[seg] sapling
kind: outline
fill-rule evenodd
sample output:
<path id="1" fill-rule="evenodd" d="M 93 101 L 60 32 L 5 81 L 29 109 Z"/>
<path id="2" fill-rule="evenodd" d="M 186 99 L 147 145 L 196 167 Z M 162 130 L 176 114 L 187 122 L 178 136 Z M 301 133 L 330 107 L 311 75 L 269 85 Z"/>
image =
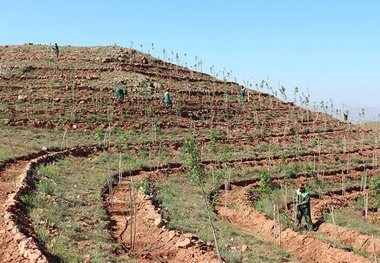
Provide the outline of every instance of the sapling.
<path id="1" fill-rule="evenodd" d="M 71 121 L 74 122 L 75 122 L 76 116 L 75 118 L 76 112 L 76 90 L 75 92 L 76 85 L 73 85 L 71 90 L 72 92 L 72 104 L 71 117 Z"/>
<path id="2" fill-rule="evenodd" d="M 375 150 L 377 149 L 373 150 L 373 159 L 372 163 L 373 169 L 377 170 L 375 169 L 377 169 L 378 158 L 377 154 L 377 150 Z"/>
<path id="3" fill-rule="evenodd" d="M 122 153 L 120 150 L 119 155 L 119 159 L 118 172 L 119 184 L 122 180 L 122 173 L 123 175 L 122 170 Z"/>
<path id="4" fill-rule="evenodd" d="M 176 53 L 176 72 L 178 72 L 178 66 L 180 63 L 180 58 L 178 53 Z"/>
<path id="5" fill-rule="evenodd" d="M 302 93 L 302 95 L 304 99 L 302 101 L 303 104 L 305 104 L 306 114 L 306 121 L 309 121 L 309 111 L 310 95 L 308 88 L 307 90 L 307 94 Z"/>
<path id="6" fill-rule="evenodd" d="M 334 113 L 334 105 L 332 99 L 330 99 L 330 105 L 331 115 L 335 114 Z"/>
<path id="7" fill-rule="evenodd" d="M 346 137 L 344 134 L 343 141 L 343 154 L 345 154 L 347 150 L 347 142 Z"/>
<path id="8" fill-rule="evenodd" d="M 378 176 L 373 177 L 369 185 L 370 190 L 374 191 L 373 192 L 373 196 L 375 201 L 375 205 L 379 208 L 380 208 L 380 176 L 376 175 Z"/>
<path id="9" fill-rule="evenodd" d="M 341 174 L 342 176 L 341 180 L 341 184 L 342 196 L 346 195 L 345 194 L 345 175 L 343 169 Z"/>
<path id="10" fill-rule="evenodd" d="M 299 89 L 300 88 L 296 87 L 294 89 L 294 94 L 293 103 L 296 104 L 297 100 L 297 95 L 299 91 Z"/>
<path id="11" fill-rule="evenodd" d="M 276 245 L 279 247 L 281 247 L 281 226 L 280 217 L 279 206 L 275 204 L 273 204 L 274 216 L 273 214 L 274 222 L 274 234 L 276 242 Z"/>
<path id="12" fill-rule="evenodd" d="M 365 114 L 365 110 L 363 107 L 359 113 L 360 125 L 361 127 L 362 125 L 364 120 Z"/>
<path id="13" fill-rule="evenodd" d="M 367 170 L 365 169 L 361 174 L 361 188 L 360 190 L 364 192 L 367 186 Z"/>
<path id="14" fill-rule="evenodd" d="M 285 102 L 287 101 L 286 90 L 284 86 L 280 86 L 280 82 L 279 84 L 279 91 L 282 96 L 282 98 Z"/>
<path id="15" fill-rule="evenodd" d="M 207 198 L 208 194 L 206 192 L 206 174 L 204 168 L 201 164 L 201 160 L 199 151 L 196 143 L 193 136 L 185 140 L 183 148 L 183 151 L 186 156 L 185 161 L 189 168 L 189 175 L 192 180 L 201 188 L 203 194 L 202 195 L 208 215 L 208 217 L 214 239 L 216 251 L 218 256 L 218 260 L 220 263 L 223 262 L 220 255 L 218 241 L 216 235 L 216 230 L 213 223 L 209 206 L 209 202 Z"/>
<path id="16" fill-rule="evenodd" d="M 350 155 L 349 153 L 348 155 L 348 159 L 346 163 L 346 170 L 347 176 L 349 173 L 349 169 L 351 160 Z"/>
<path id="17" fill-rule="evenodd" d="M 364 192 L 364 209 L 365 219 L 367 219 L 368 215 L 368 205 L 369 197 L 368 192 Z"/>
<path id="18" fill-rule="evenodd" d="M 133 230 L 131 225 L 131 233 L 132 233 L 133 231 L 133 237 L 132 239 L 131 237 L 131 247 L 132 251 L 134 251 L 136 238 L 137 228 L 137 215 L 136 198 L 134 188 L 133 178 L 134 177 L 130 176 L 130 183 L 131 187 L 130 192 L 130 199 L 132 204 L 131 211 L 133 206 L 133 213 L 132 212 L 131 215 L 131 221 L 132 219 L 132 214 L 133 214 L 133 219 L 134 223 L 133 226 Z M 132 238 L 132 235 L 132 234 L 131 235 Z"/>
<path id="19" fill-rule="evenodd" d="M 376 263 L 378 262 L 377 259 L 377 255 L 375 241 L 374 235 L 372 233 L 372 245 L 373 243 L 372 247 L 373 251 L 374 262 Z"/>
<path id="20" fill-rule="evenodd" d="M 107 155 L 107 167 L 108 181 L 107 179 L 109 195 L 109 201 L 112 208 L 113 205 L 113 192 L 112 179 L 112 175 L 110 165 L 110 157 L 108 152 Z"/>
<path id="21" fill-rule="evenodd" d="M 69 129 L 65 129 L 62 140 L 61 146 L 61 150 L 68 148 L 68 144 L 67 131 Z"/>
<path id="22" fill-rule="evenodd" d="M 335 219 L 334 213 L 334 209 L 332 206 L 330 209 L 330 212 L 332 219 L 335 231 L 336 237 L 339 241 L 340 242 L 341 242 L 340 237 L 340 233 L 339 233 L 337 225 Z"/>
<path id="23" fill-rule="evenodd" d="M 6 135 L 8 140 L 8 144 L 12 157 L 12 158 L 16 163 L 15 155 L 14 155 L 12 142 L 9 136 L 8 131 L 7 130 Z"/>
<path id="24" fill-rule="evenodd" d="M 288 198 L 287 185 L 286 181 L 282 184 L 281 185 L 282 190 L 283 188 L 284 202 L 284 209 L 287 210 L 287 204 Z"/>

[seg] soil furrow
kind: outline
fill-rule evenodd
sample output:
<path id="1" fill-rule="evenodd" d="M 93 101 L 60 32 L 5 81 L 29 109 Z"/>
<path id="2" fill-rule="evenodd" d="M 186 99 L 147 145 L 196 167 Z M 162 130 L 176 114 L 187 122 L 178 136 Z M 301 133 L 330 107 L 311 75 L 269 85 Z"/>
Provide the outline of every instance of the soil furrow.
<path id="1" fill-rule="evenodd" d="M 363 257 L 357 255 L 352 252 L 345 251 L 315 238 L 313 231 L 306 234 L 296 232 L 288 228 L 286 228 L 281 231 L 281 242 L 280 247 L 291 253 L 292 255 L 301 260 L 308 262 L 371 262 L 371 261 Z M 251 233 L 257 234 L 267 242 L 275 243 L 280 241 L 273 236 L 275 235 L 276 223 L 272 220 L 252 207 L 242 200 L 234 200 L 233 205 L 233 209 L 227 206 L 216 206 L 217 211 L 221 219 L 227 220 L 233 224 Z M 230 196 L 239 196 L 241 197 L 245 195 L 240 188 L 233 190 L 234 194 L 231 193 Z M 225 200 L 220 200 L 222 204 Z"/>

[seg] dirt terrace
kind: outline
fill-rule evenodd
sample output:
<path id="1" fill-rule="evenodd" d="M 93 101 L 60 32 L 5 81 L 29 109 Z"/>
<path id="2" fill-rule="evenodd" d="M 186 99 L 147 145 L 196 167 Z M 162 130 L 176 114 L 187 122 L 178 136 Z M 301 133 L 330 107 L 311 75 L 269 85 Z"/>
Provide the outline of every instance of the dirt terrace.
<path id="1" fill-rule="evenodd" d="M 310 164 L 318 179 L 325 183 L 337 183 L 344 179 L 353 185 L 342 193 L 341 189 L 323 193 L 322 199 L 314 193 L 312 205 L 314 222 L 321 221 L 324 212 L 353 204 L 362 194 L 360 184 L 363 172 L 367 173 L 368 180 L 377 176 L 378 169 L 379 133 L 331 118 L 327 108 L 317 112 L 307 111 L 289 102 L 284 102 L 264 92 L 265 82 L 258 85 L 256 90 L 250 90 L 245 102 L 240 104 L 238 97 L 241 86 L 231 81 L 221 81 L 209 75 L 165 62 L 134 50 L 115 46 L 107 47 L 61 47 L 62 55 L 58 61 L 52 60 L 50 47 L 41 45 L 0 46 L 1 69 L 0 76 L 1 113 L 3 125 L 30 127 L 55 130 L 76 129 L 92 132 L 97 128 L 120 128 L 123 132 L 144 134 L 154 124 L 162 135 L 174 131 L 188 135 L 190 128 L 201 149 L 208 149 L 216 142 L 219 153 L 224 145 L 230 146 L 230 155 L 222 161 L 220 155 L 210 155 L 202 159 L 202 165 L 208 169 L 234 168 L 240 174 L 266 169 L 271 170 L 278 168 L 278 173 L 272 179 L 275 184 L 280 186 L 290 182 L 295 186 L 300 181 L 311 182 L 315 179 L 310 172 L 302 171 L 286 174 L 280 169 L 288 165 Z M 142 262 L 217 262 L 213 244 L 202 241 L 192 234 L 167 230 L 154 200 L 141 195 L 137 196 L 137 209 L 135 215 L 127 211 L 130 182 L 124 179 L 116 188 L 112 201 L 105 197 L 106 208 L 114 225 L 111 232 L 116 242 L 123 244 L 126 259 L 135 258 Z M 0 258 L 8 262 L 34 262 L 49 257 L 48 252 L 39 247 L 41 253 L 30 253 L 20 249 L 21 233 L 35 243 L 37 238 L 24 209 L 13 210 L 13 215 L 19 217 L 18 224 L 8 213 L 13 203 L 9 200 L 20 195 L 19 191 L 27 191 L 28 187 L 20 189 L 19 180 L 24 181 L 26 167 L 47 153 L 41 152 L 12 161 L 8 160 L 2 167 L 0 180 L 0 198 L 4 206 L 1 212 Z M 278 245 L 296 258 L 308 262 L 370 262 L 370 260 L 316 238 L 320 233 L 332 240 L 338 239 L 345 246 L 371 252 L 370 238 L 349 229 L 334 226 L 323 222 L 315 233 L 300 233 L 281 225 L 281 241 Z M 264 242 L 276 244 L 274 229 L 278 227 L 272 219 L 254 209 L 245 189 L 250 188 L 254 189 L 260 184 L 257 177 L 231 182 L 232 190 L 228 191 L 229 200 L 219 199 L 220 203 L 228 202 L 229 206 L 216 206 L 215 209 L 221 220 L 225 220 L 250 233 L 258 234 Z M 175 175 L 181 175 L 186 168 L 178 163 L 128 171 L 137 180 L 147 176 L 154 182 L 166 179 L 165 169 L 171 165 Z M 145 145 L 158 149 L 164 144 L 174 156 L 178 155 L 184 139 L 167 137 L 159 141 L 148 138 L 143 134 L 144 142 L 130 144 L 135 154 Z M 135 246 L 146 249 L 132 250 L 128 226 L 131 220 L 138 220 L 138 230 Z M 170 88 L 175 107 L 169 111 L 164 110 L 162 99 L 163 90 Z M 115 102 L 112 90 L 118 86 L 127 89 L 126 99 L 121 103 Z M 219 132 L 212 139 L 210 135 L 211 130 Z M 288 202 L 286 212 L 291 214 L 292 208 Z M 33 183 L 34 178 L 30 178 L 26 183 Z M 336 236 L 336 228 L 341 235 Z M 376 238 L 376 246 L 380 247 Z"/>

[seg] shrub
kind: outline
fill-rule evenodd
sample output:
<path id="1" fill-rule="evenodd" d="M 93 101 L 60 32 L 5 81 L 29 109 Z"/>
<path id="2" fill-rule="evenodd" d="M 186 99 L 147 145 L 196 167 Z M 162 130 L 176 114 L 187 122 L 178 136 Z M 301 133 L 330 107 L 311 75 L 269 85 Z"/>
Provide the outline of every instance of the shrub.
<path id="1" fill-rule="evenodd" d="M 272 191 L 274 187 L 270 175 L 268 171 L 264 169 L 260 170 L 260 186 L 258 187 L 258 191 L 260 194 L 269 195 Z"/>
<path id="2" fill-rule="evenodd" d="M 149 177 L 145 177 L 139 181 L 135 182 L 135 188 L 141 190 L 141 192 L 145 195 L 153 196 L 154 190 L 148 178 Z"/>
<path id="3" fill-rule="evenodd" d="M 43 197 L 39 195 L 29 194 L 28 195 L 22 196 L 21 195 L 21 200 L 26 206 L 28 210 L 31 210 L 33 208 L 43 207 L 44 203 Z"/>
<path id="4" fill-rule="evenodd" d="M 369 188 L 375 192 L 374 199 L 375 197 L 375 204 L 379 209 L 380 207 L 380 176 L 375 176 L 371 181 L 369 185 Z"/>
<path id="5" fill-rule="evenodd" d="M 38 184 L 37 189 L 41 192 L 46 194 L 47 195 L 51 195 L 53 194 L 55 189 L 55 185 L 53 181 L 46 179 L 42 179 Z"/>

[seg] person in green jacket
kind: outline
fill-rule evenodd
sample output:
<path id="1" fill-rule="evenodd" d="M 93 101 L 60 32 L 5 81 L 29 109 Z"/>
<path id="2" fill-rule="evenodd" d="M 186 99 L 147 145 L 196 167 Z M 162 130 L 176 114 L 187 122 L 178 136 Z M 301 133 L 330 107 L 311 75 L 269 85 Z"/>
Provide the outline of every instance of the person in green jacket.
<path id="1" fill-rule="evenodd" d="M 246 92 L 245 87 L 242 87 L 240 91 L 240 102 L 243 102 L 244 101 L 245 93 Z"/>
<path id="2" fill-rule="evenodd" d="M 167 110 L 172 108 L 172 102 L 170 98 L 169 90 L 168 88 L 164 95 L 164 98 L 165 106 Z"/>
<path id="3" fill-rule="evenodd" d="M 344 121 L 348 121 L 348 111 L 344 111 L 343 114 Z"/>
<path id="4" fill-rule="evenodd" d="M 115 94 L 118 101 L 118 102 L 122 102 L 124 99 L 124 97 L 126 93 L 125 89 L 124 89 L 119 88 L 115 89 Z"/>
<path id="5" fill-rule="evenodd" d="M 59 55 L 59 48 L 57 43 L 56 42 L 53 48 L 54 51 L 57 59 L 58 59 Z"/>
<path id="6" fill-rule="evenodd" d="M 305 186 L 302 182 L 296 192 L 297 196 L 297 214 L 296 225 L 296 229 L 299 229 L 301 223 L 302 217 L 305 217 L 305 220 L 307 224 L 307 228 L 310 232 L 313 228 L 311 217 L 310 200 L 310 196 L 309 192 L 305 188 Z"/>

